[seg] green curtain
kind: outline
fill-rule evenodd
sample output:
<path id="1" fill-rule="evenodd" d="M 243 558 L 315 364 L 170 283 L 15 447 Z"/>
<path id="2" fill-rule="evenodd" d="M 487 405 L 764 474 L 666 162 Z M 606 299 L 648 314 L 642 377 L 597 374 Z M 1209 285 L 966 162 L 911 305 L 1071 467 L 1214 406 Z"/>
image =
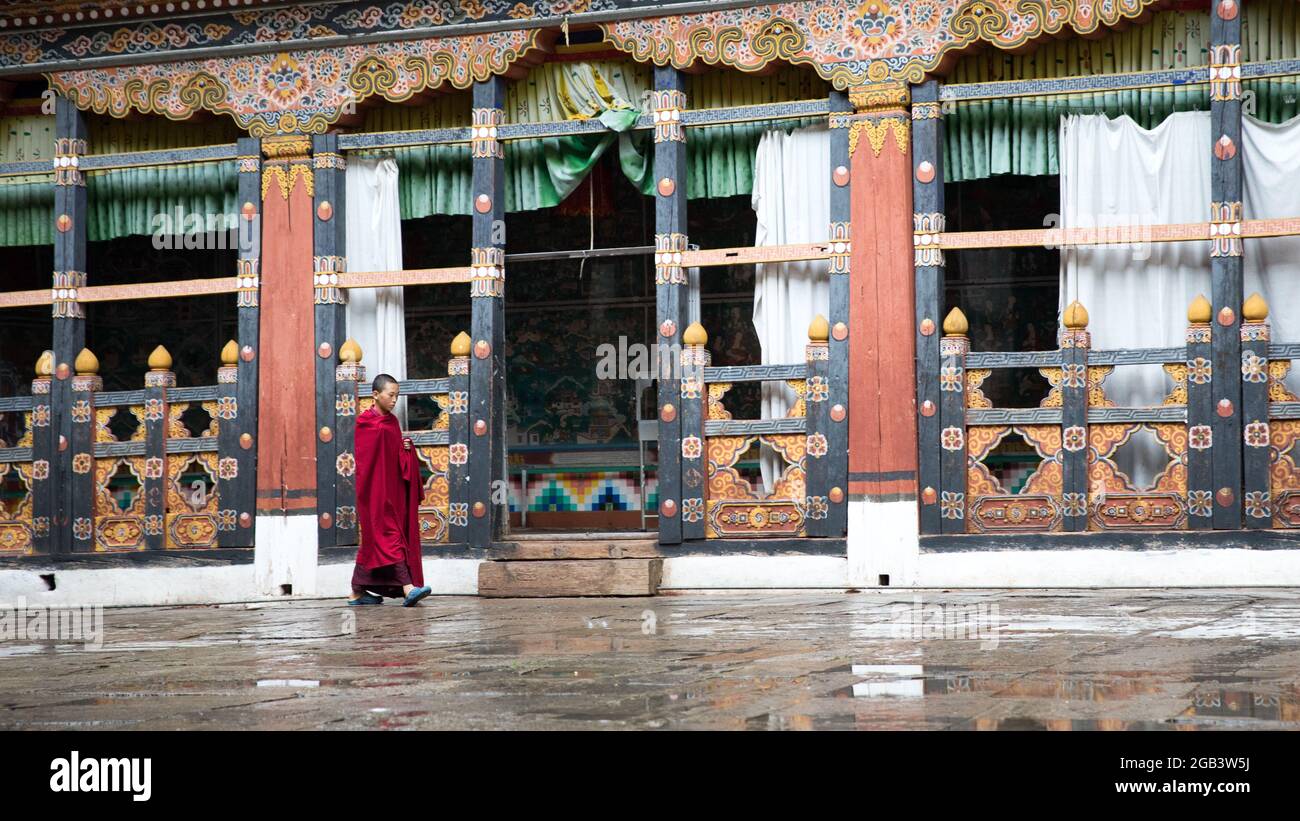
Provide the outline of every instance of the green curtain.
<path id="1" fill-rule="evenodd" d="M 51 244 L 53 240 L 53 171 L 47 173 L 0 178 L 0 246 Z M 0 162 L 52 162 L 54 142 L 54 120 L 53 116 L 32 115 L 0 117 Z"/>
<path id="2" fill-rule="evenodd" d="M 159 224 L 156 215 L 199 214 L 206 220 L 207 214 L 234 215 L 237 211 L 237 174 L 235 161 L 223 161 L 88 172 L 87 176 L 88 240 L 97 241 L 152 233 Z M 124 120 L 88 115 L 88 145 L 94 155 L 233 143 L 240 133 L 229 118 L 223 117 L 197 122 L 175 122 L 159 118 Z M 53 187 L 50 173 L 0 180 L 0 246 L 31 245 L 53 243 Z M 6 117 L 0 125 L 0 162 L 48 160 L 53 156 L 54 129 L 53 116 Z"/>
<path id="3" fill-rule="evenodd" d="M 507 87 L 507 122 L 552 122 L 567 119 L 600 118 L 611 131 L 560 138 L 509 141 L 505 143 L 506 209 L 509 213 L 557 206 L 605 153 L 615 149 L 624 175 L 644 194 L 654 194 L 652 132 L 630 130 L 644 103 L 651 80 L 650 67 L 625 61 L 552 62 L 533 68 L 528 77 Z M 751 193 L 754 157 L 761 134 L 773 128 L 791 129 L 825 121 L 818 117 L 695 128 L 689 129 L 687 190 L 689 198 L 724 197 Z M 403 220 L 438 214 L 470 214 L 472 172 L 468 146 L 423 146 L 365 153 L 394 155 L 398 162 Z M 808 69 L 786 67 L 767 76 L 724 71 L 688 76 L 687 94 L 692 108 L 703 109 L 825 98 L 829 86 Z M 441 96 L 428 106 L 374 108 L 367 113 L 364 131 L 411 130 L 468 126 L 471 118 L 468 94 Z"/>
<path id="4" fill-rule="evenodd" d="M 1059 118 L 1071 114 L 1128 115 L 1145 128 L 1151 128 L 1176 111 L 1209 109 L 1208 85 L 1195 86 L 961 102 L 945 112 L 944 135 L 945 180 L 955 182 L 1004 174 L 1045 175 L 1058 173 Z M 1047 42 L 1029 54 L 1015 55 L 990 49 L 964 58 L 957 63 L 947 83 L 969 83 L 1098 75 L 1204 66 L 1209 62 L 1209 11 L 1169 11 L 1158 13 L 1144 23 L 1094 40 L 1078 38 Z M 1242 60 L 1247 63 L 1300 57 L 1300 21 L 1295 0 L 1255 0 L 1244 5 Z M 1245 112 L 1267 122 L 1280 123 L 1300 113 L 1296 76 L 1245 82 Z"/>

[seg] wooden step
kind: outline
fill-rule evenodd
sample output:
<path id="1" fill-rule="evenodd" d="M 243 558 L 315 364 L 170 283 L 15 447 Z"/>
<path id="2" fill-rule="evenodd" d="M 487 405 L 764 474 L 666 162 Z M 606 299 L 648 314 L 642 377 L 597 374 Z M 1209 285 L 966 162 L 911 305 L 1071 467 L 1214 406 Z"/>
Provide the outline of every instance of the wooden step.
<path id="1" fill-rule="evenodd" d="M 562 537 L 551 539 L 524 539 L 499 543 L 488 551 L 489 558 L 516 561 L 562 560 L 575 559 L 597 559 L 662 558 L 656 539 L 569 539 Z"/>
<path id="2" fill-rule="evenodd" d="M 662 574 L 662 558 L 626 558 L 622 559 L 582 559 L 547 561 L 530 560 L 516 561 L 503 560 L 482 562 L 479 566 L 478 593 L 485 597 L 571 597 L 594 596 L 651 596 L 657 593 Z"/>

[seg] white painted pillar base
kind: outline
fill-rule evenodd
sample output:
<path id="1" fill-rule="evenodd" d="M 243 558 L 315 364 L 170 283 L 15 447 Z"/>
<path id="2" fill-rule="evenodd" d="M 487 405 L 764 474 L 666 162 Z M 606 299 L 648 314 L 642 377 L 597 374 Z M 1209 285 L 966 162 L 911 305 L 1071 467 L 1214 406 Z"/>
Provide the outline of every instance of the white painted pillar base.
<path id="1" fill-rule="evenodd" d="M 880 587 L 882 576 L 888 576 L 888 587 L 908 587 L 915 583 L 917 564 L 919 556 L 919 524 L 917 503 L 913 500 L 880 502 L 850 499 L 848 513 L 847 551 L 848 559 L 848 582 L 851 588 Z"/>
<path id="2" fill-rule="evenodd" d="M 283 585 L 291 585 L 292 597 L 296 598 L 316 596 L 318 587 L 317 560 L 317 521 L 314 515 L 299 515 L 289 516 L 259 513 L 255 520 L 254 555 L 254 581 L 256 593 L 262 596 L 283 596 Z"/>

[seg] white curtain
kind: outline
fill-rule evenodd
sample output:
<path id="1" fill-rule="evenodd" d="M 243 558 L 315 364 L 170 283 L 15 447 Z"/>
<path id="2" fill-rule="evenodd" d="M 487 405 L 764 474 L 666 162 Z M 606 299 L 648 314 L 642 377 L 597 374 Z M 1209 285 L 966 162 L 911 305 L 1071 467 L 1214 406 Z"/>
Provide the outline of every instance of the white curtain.
<path id="1" fill-rule="evenodd" d="M 1117 225 L 1205 222 L 1211 201 L 1209 112 L 1179 112 L 1148 132 L 1127 116 L 1112 120 L 1100 115 L 1076 115 L 1062 118 L 1060 146 L 1061 226 L 1103 228 Z M 1205 241 L 1066 248 L 1061 253 L 1060 308 L 1077 299 L 1088 309 L 1094 349 L 1165 347 L 1184 345 L 1187 306 L 1198 293 L 1211 298 L 1209 245 Z M 1246 119 L 1242 127 L 1246 218 L 1300 215 L 1300 118 L 1279 126 Z M 1300 341 L 1300 317 L 1287 307 L 1300 304 L 1300 240 L 1286 238 L 1249 241 L 1246 246 L 1245 295 L 1257 290 L 1270 301 L 1275 339 Z M 1159 365 L 1119 366 L 1104 384 L 1108 396 L 1119 406 L 1158 406 L 1172 384 Z M 1149 485 L 1168 460 L 1153 438 L 1144 437 L 1119 450 L 1117 462 L 1138 488 Z"/>
<path id="2" fill-rule="evenodd" d="M 397 163 L 393 158 L 365 159 L 350 156 L 346 173 L 346 235 L 347 269 L 351 271 L 397 271 L 403 269 Z M 370 377 L 386 372 L 400 381 L 406 379 L 406 349 L 403 287 L 350 289 L 346 313 L 347 332 L 362 348 L 364 364 Z M 396 409 L 401 424 L 406 425 L 406 402 L 402 399 Z"/>
<path id="3" fill-rule="evenodd" d="M 825 242 L 829 237 L 829 133 L 825 125 L 787 132 L 772 130 L 761 136 L 755 158 L 752 206 L 757 216 L 756 246 Z M 753 323 L 761 346 L 761 364 L 804 364 L 808 326 L 817 314 L 829 315 L 829 266 L 824 260 L 756 265 Z M 781 382 L 762 383 L 762 419 L 783 418 L 795 401 L 795 394 Z M 765 446 L 761 454 L 761 469 L 765 492 L 770 493 L 774 482 L 780 475 L 783 464 L 779 456 Z"/>

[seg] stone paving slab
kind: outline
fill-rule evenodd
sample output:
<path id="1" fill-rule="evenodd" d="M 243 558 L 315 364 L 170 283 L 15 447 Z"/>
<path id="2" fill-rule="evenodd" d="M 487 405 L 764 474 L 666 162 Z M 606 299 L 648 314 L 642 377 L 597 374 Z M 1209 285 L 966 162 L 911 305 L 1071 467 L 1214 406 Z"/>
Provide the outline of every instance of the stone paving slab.
<path id="1" fill-rule="evenodd" d="M 417 607 L 347 608 L 337 601 L 105 610 L 102 646 L 17 638 L 0 641 L 0 729 L 872 729 L 1300 729 L 1300 590 L 1181 590 L 754 592 L 681 593 L 646 599 L 502 600 L 434 596 Z"/>

